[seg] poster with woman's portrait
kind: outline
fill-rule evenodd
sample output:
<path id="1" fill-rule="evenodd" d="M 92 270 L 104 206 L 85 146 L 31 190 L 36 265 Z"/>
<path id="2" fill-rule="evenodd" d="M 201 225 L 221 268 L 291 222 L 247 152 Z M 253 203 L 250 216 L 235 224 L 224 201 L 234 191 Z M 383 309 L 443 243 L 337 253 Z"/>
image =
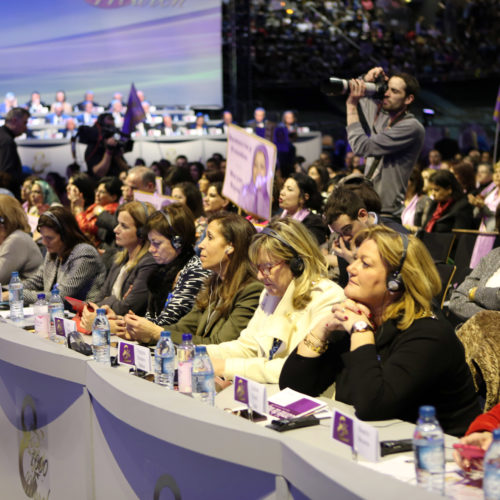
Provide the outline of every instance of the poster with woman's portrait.
<path id="1" fill-rule="evenodd" d="M 253 134 L 235 125 L 230 125 L 228 132 L 228 143 L 226 172 L 222 195 L 230 199 L 244 211 L 262 219 L 271 219 L 272 189 L 276 163 L 276 146 L 272 143 Z"/>

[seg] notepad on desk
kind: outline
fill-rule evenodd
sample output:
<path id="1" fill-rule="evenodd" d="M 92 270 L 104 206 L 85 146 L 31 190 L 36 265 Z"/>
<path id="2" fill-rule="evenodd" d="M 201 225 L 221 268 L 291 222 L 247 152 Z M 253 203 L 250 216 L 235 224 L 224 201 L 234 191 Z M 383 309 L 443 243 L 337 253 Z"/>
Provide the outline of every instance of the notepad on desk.
<path id="1" fill-rule="evenodd" d="M 295 418 L 314 414 L 321 418 L 331 417 L 331 413 L 327 409 L 326 403 L 318 399 L 314 398 L 288 388 L 287 388 L 275 394 L 268 399 L 268 414 L 274 418 L 283 419 Z"/>

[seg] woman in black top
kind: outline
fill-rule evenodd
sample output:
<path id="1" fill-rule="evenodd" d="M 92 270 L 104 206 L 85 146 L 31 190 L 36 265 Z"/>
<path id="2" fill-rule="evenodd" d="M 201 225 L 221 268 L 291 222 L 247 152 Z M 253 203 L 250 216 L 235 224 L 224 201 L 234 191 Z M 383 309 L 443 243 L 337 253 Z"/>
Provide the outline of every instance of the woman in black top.
<path id="1" fill-rule="evenodd" d="M 383 226 L 374 226 L 361 232 L 356 236 L 357 250 L 356 259 L 348 268 L 350 279 L 344 291 L 348 301 L 333 306 L 331 316 L 317 324 L 305 337 L 285 363 L 280 378 L 280 387 L 287 387 L 316 396 L 336 381 L 336 400 L 355 406 L 357 417 L 366 420 L 399 419 L 416 422 L 420 405 L 436 406 L 437 416 L 446 433 L 462 436 L 469 424 L 480 412 L 470 372 L 465 360 L 464 349 L 448 322 L 433 316 L 430 302 L 440 289 L 440 278 L 430 256 L 422 243 L 413 236 L 408 237 Z"/>

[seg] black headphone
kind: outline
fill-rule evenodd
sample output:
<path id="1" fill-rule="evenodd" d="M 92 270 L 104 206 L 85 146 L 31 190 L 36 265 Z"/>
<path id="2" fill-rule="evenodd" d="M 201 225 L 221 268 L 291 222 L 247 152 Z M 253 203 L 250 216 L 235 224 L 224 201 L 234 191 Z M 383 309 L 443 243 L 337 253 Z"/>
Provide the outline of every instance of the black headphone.
<path id="1" fill-rule="evenodd" d="M 274 230 L 268 227 L 265 227 L 260 234 L 265 234 L 278 240 L 292 252 L 293 256 L 288 262 L 289 267 L 294 277 L 298 277 L 304 272 L 305 266 L 304 262 L 302 258 L 290 243 L 289 243 Z"/>
<path id="2" fill-rule="evenodd" d="M 175 250 L 181 250 L 183 246 L 183 241 L 182 236 L 174 234 L 170 239 L 172 246 Z M 172 230 L 173 232 L 173 226 L 171 221 L 170 216 L 167 212 L 163 210 L 159 210 L 159 211 L 163 216 Z"/>
<path id="3" fill-rule="evenodd" d="M 394 293 L 403 291 L 405 287 L 404 284 L 401 273 L 401 270 L 405 260 L 407 253 L 408 246 L 409 242 L 407 234 L 400 233 L 403 245 L 403 250 L 402 255 L 400 261 L 398 265 L 387 277 L 386 286 L 390 293 Z"/>
<path id="4" fill-rule="evenodd" d="M 64 229 L 63 229 L 62 225 L 58 219 L 55 214 L 49 211 L 45 211 L 42 215 L 42 216 L 46 216 L 52 221 L 53 221 L 58 228 L 61 235 L 64 233 Z M 37 231 L 39 227 L 41 227 L 39 223 L 37 229 Z"/>

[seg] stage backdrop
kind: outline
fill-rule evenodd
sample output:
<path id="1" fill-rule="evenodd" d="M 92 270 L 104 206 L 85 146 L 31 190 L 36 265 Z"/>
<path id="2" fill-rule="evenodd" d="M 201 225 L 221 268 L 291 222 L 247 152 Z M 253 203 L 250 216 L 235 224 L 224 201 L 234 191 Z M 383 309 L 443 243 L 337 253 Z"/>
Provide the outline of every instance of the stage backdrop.
<path id="1" fill-rule="evenodd" d="M 94 91 L 96 102 L 107 106 L 114 92 L 122 92 L 126 101 L 132 81 L 153 104 L 222 105 L 221 14 L 221 0 L 52 0 L 46 3 L 35 0 L 7 0 L 2 3 L 2 29 L 0 33 L 0 59 L 2 63 L 2 79 L 0 85 L 0 103 L 7 91 L 15 92 L 20 104 L 25 104 L 33 90 L 40 91 L 44 102 L 53 103 L 56 89 L 65 89 L 69 103 L 81 102 L 86 89 Z"/>

